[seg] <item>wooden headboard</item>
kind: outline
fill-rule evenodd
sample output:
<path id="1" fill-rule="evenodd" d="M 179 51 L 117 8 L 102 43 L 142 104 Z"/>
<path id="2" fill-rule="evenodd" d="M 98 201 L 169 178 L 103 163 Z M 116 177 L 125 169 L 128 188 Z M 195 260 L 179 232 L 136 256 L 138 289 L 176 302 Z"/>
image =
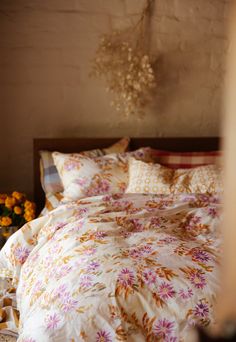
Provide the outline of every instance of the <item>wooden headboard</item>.
<path id="1" fill-rule="evenodd" d="M 39 165 L 40 157 L 39 150 L 58 151 L 65 153 L 79 152 L 96 148 L 104 148 L 116 142 L 118 138 L 52 138 L 38 138 L 34 140 L 34 199 L 39 210 L 43 209 L 45 198 L 44 193 L 40 181 L 40 169 Z M 219 149 L 220 139 L 216 137 L 205 137 L 201 138 L 132 138 L 130 144 L 130 150 L 134 150 L 144 146 L 149 146 L 158 149 L 181 152 L 196 151 L 210 151 Z"/>

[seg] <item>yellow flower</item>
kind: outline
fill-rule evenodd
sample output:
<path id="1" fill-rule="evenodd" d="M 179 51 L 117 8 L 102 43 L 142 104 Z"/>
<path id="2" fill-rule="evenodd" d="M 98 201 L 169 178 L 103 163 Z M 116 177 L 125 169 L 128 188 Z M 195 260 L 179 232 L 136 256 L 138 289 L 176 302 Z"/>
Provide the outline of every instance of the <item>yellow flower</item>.
<path id="1" fill-rule="evenodd" d="M 12 224 L 12 219 L 9 217 L 5 216 L 1 218 L 0 222 L 1 226 L 7 227 L 8 226 Z"/>
<path id="2" fill-rule="evenodd" d="M 35 210 L 32 208 L 26 208 L 25 210 L 25 214 L 30 215 L 34 215 L 35 214 Z"/>
<path id="3" fill-rule="evenodd" d="M 28 200 L 27 199 L 24 203 L 24 207 L 27 209 L 32 208 L 30 209 L 35 209 L 35 203 Z"/>
<path id="4" fill-rule="evenodd" d="M 24 194 L 16 191 L 15 190 L 12 194 L 12 195 L 16 200 L 20 201 L 26 196 Z"/>
<path id="5" fill-rule="evenodd" d="M 23 212 L 22 211 L 21 207 L 17 206 L 15 206 L 14 209 L 14 213 L 18 215 L 19 215 Z"/>
<path id="6" fill-rule="evenodd" d="M 5 200 L 5 205 L 8 209 L 12 209 L 12 208 L 16 203 L 16 199 L 14 197 L 8 196 L 7 197 Z"/>
<path id="7" fill-rule="evenodd" d="M 34 219 L 35 216 L 29 213 L 25 213 L 24 216 L 25 220 L 28 222 Z"/>

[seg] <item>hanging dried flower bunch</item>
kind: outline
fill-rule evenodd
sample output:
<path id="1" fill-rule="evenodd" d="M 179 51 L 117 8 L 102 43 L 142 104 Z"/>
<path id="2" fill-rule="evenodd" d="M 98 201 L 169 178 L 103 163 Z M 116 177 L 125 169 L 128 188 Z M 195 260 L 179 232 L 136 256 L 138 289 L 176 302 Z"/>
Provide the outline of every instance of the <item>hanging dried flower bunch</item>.
<path id="1" fill-rule="evenodd" d="M 154 62 L 149 57 L 146 44 L 148 40 L 145 36 L 145 22 L 150 11 L 152 0 L 148 0 L 147 5 L 143 11 L 139 20 L 134 26 L 122 31 L 114 31 L 110 34 L 104 35 L 101 40 L 94 58 L 92 68 L 92 75 L 99 78 L 104 78 L 107 84 L 107 90 L 113 94 L 114 98 L 111 104 L 116 110 L 127 116 L 134 114 L 140 117 L 144 116 L 144 108 L 150 100 L 152 92 L 156 85 L 156 83 L 153 66 Z"/>

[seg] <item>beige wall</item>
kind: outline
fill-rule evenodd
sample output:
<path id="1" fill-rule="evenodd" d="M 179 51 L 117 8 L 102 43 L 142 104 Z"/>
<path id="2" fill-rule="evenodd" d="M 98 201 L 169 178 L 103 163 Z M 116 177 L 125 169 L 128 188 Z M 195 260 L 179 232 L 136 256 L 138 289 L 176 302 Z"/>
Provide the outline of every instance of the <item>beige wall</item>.
<path id="1" fill-rule="evenodd" d="M 89 67 L 101 33 L 107 33 L 113 28 L 123 27 L 136 19 L 137 14 L 144 4 L 144 0 L 0 0 L 0 106 L 1 112 L 0 187 L 0 191 L 16 189 L 32 194 L 32 137 L 110 136 L 130 135 L 135 136 L 211 136 L 219 134 L 221 106 L 221 94 L 224 71 L 224 61 L 227 44 L 225 30 L 228 1 L 224 0 L 156 0 L 155 11 L 152 23 L 152 50 L 160 55 L 158 87 L 154 105 L 148 110 L 144 121 L 138 121 L 134 118 L 122 121 L 109 106 L 109 97 L 105 92 L 102 83 L 92 80 L 88 77 Z"/>

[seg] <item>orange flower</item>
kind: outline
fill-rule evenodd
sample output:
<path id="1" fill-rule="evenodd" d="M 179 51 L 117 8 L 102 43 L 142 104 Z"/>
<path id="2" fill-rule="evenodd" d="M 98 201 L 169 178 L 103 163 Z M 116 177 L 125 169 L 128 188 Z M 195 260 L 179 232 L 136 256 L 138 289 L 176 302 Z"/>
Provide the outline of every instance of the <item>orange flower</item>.
<path id="1" fill-rule="evenodd" d="M 15 206 L 14 209 L 14 213 L 18 215 L 19 215 L 23 212 L 22 211 L 21 207 L 17 206 Z"/>
<path id="2" fill-rule="evenodd" d="M 34 219 L 36 217 L 34 216 L 36 215 L 32 214 L 26 212 L 24 215 L 25 220 L 28 222 Z"/>
<path id="3" fill-rule="evenodd" d="M 12 194 L 12 195 L 16 200 L 21 201 L 22 201 L 22 199 L 26 196 L 24 194 L 16 191 L 15 190 Z"/>
<path id="4" fill-rule="evenodd" d="M 24 203 L 24 207 L 27 209 L 35 209 L 35 203 L 28 200 L 27 199 Z"/>
<path id="5" fill-rule="evenodd" d="M 9 217 L 5 216 L 1 218 L 0 222 L 1 226 L 7 227 L 8 226 L 12 224 L 12 219 Z"/>
<path id="6" fill-rule="evenodd" d="M 12 208 L 16 203 L 16 199 L 14 197 L 8 196 L 7 197 L 5 200 L 5 205 L 8 209 L 12 209 Z"/>

